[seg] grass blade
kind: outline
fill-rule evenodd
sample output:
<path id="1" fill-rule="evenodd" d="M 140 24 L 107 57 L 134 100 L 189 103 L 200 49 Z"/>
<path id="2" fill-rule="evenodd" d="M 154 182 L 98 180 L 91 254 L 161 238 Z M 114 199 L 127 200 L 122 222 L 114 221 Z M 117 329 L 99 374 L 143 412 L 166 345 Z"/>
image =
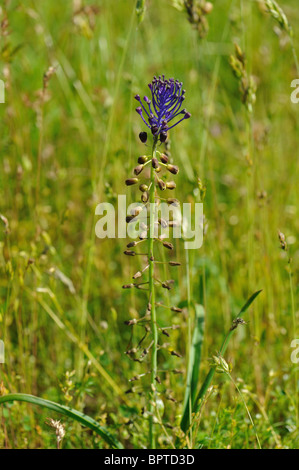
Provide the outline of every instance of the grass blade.
<path id="1" fill-rule="evenodd" d="M 205 313 L 204 309 L 202 305 L 196 304 L 195 307 L 195 325 L 189 357 L 188 367 L 187 382 L 184 400 L 183 409 L 183 414 L 181 422 L 181 428 L 184 429 L 189 421 L 193 406 L 195 401 L 196 395 L 196 391 L 199 377 L 199 373 L 201 358 L 201 352 L 203 340 L 204 332 L 204 317 Z"/>
<path id="2" fill-rule="evenodd" d="M 81 412 L 63 405 L 58 404 L 54 402 L 31 395 L 25 394 L 17 393 L 15 394 L 11 394 L 5 395 L 0 397 L 0 404 L 7 402 L 19 401 L 24 402 L 30 403 L 41 407 L 46 408 L 69 417 L 75 420 L 94 431 L 103 438 L 105 442 L 109 444 L 113 448 L 122 449 L 123 447 L 121 443 L 110 434 L 104 427 L 100 426 L 98 422 L 92 418 L 86 415 Z"/>

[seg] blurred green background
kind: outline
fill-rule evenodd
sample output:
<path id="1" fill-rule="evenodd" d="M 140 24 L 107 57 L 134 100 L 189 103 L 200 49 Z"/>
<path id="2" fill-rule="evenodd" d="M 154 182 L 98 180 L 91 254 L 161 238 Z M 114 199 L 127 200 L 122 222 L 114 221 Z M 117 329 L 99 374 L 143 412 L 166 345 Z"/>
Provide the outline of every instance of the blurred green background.
<path id="1" fill-rule="evenodd" d="M 245 318 L 249 325 L 238 328 L 225 357 L 232 365 L 232 375 L 239 384 L 256 425 L 262 447 L 298 447 L 298 365 L 291 363 L 291 341 L 298 336 L 298 177 L 298 104 L 291 103 L 291 81 L 299 77 L 288 33 L 266 10 L 264 1 L 214 1 L 212 11 L 205 16 L 209 28 L 203 38 L 191 24 L 185 11 L 178 10 L 179 1 L 147 0 L 143 21 L 138 23 L 135 0 L 69 0 L 63 1 L 1 1 L 1 50 L 0 77 L 5 83 L 5 103 L 0 105 L 1 129 L 0 168 L 0 338 L 5 341 L 6 362 L 0 366 L 0 394 L 10 392 L 30 393 L 80 409 L 106 425 L 128 448 L 146 446 L 146 422 L 141 416 L 147 400 L 142 381 L 126 396 L 131 376 L 146 372 L 146 365 L 130 361 L 124 353 L 128 345 L 138 343 L 144 331 L 128 328 L 123 321 L 143 315 L 148 297 L 142 292 L 121 291 L 143 262 L 123 256 L 126 240 L 96 240 L 94 208 L 101 201 L 115 202 L 118 194 L 126 194 L 131 202 L 137 199 L 138 192 L 124 186 L 144 148 L 137 136 L 145 127 L 135 110 L 134 94 L 145 95 L 153 76 L 161 74 L 181 80 L 186 90 L 186 107 L 193 116 L 171 132 L 171 158 L 180 168 L 175 196 L 183 202 L 199 201 L 198 177 L 206 190 L 204 205 L 206 231 L 202 248 L 189 253 L 192 301 L 205 307 L 205 332 L 200 376 L 201 380 L 239 308 L 255 290 L 264 289 Z M 241 398 L 230 381 L 217 374 L 214 389 L 203 408 L 193 445 L 200 448 L 256 447 L 256 439 Z M 182 354 L 182 359 L 162 353 L 161 368 L 183 370 L 183 375 L 165 374 L 164 418 L 172 442 L 182 437 L 178 428 L 185 383 L 188 348 L 187 310 L 180 314 L 162 312 L 162 325 L 181 324 L 181 329 L 171 333 L 170 346 Z M 7 448 L 55 447 L 55 434 L 44 424 L 49 413 L 16 403 L 1 408 L 0 447 Z M 252 75 L 258 89 L 251 114 L 242 103 L 238 82 L 231 69 L 229 56 L 235 54 L 234 42 L 245 52 L 247 74 Z M 65 448 L 102 447 L 104 442 L 66 419 Z M 182 265 L 175 273 L 176 286 L 170 302 L 176 304 L 187 299 L 187 271 L 182 241 L 176 244 L 176 254 Z M 298 50 L 299 44 L 297 0 L 279 2 L 294 29 L 293 47 Z M 285 234 L 288 250 L 281 250 L 277 230 Z M 169 447 L 168 437 L 159 430 L 159 447 Z M 165 399 L 170 394 L 178 403 Z"/>

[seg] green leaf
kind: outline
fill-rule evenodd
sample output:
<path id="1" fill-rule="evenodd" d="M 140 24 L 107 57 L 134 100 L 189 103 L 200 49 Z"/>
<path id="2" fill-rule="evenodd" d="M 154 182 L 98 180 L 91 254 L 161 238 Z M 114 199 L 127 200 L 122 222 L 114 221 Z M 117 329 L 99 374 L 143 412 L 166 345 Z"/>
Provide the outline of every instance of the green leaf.
<path id="1" fill-rule="evenodd" d="M 99 435 L 113 448 L 122 449 L 123 447 L 121 443 L 116 439 L 103 427 L 99 425 L 99 423 L 92 418 L 86 415 L 81 412 L 63 405 L 38 397 L 32 395 L 17 393 L 15 394 L 11 394 L 5 395 L 0 397 L 0 403 L 18 401 L 30 403 L 41 407 L 46 408 L 58 413 L 69 417 L 77 421 L 83 425 L 89 428 L 95 432 Z"/>

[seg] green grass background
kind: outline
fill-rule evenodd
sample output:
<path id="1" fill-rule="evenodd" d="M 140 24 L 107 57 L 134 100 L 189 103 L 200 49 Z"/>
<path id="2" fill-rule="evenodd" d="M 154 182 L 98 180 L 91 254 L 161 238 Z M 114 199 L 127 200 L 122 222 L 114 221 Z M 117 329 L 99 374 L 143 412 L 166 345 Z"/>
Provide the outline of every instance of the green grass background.
<path id="1" fill-rule="evenodd" d="M 6 83 L 6 103 L 0 105 L 1 127 L 0 164 L 0 213 L 8 219 L 9 231 L 2 222 L 0 234 L 0 337 L 5 342 L 6 362 L 0 366 L 1 393 L 14 392 L 30 393 L 82 410 L 109 428 L 127 448 L 147 446 L 147 423 L 140 412 L 148 400 L 142 390 L 147 382 L 127 382 L 133 375 L 146 372 L 147 366 L 130 361 L 124 353 L 129 342 L 137 343 L 144 331 L 126 327 L 124 321 L 142 314 L 148 301 L 142 292 L 122 291 L 121 287 L 139 268 L 140 261 L 123 256 L 126 240 L 98 240 L 94 234 L 96 204 L 103 201 L 115 202 L 117 194 L 126 194 L 132 202 L 139 195 L 123 184 L 144 149 L 137 136 L 145 127 L 135 111 L 134 94 L 146 95 L 147 85 L 155 74 L 178 78 L 186 90 L 186 107 L 193 116 L 171 132 L 171 157 L 180 166 L 176 194 L 182 202 L 198 202 L 197 177 L 207 186 L 204 211 L 208 227 L 202 248 L 189 253 L 192 301 L 205 307 L 205 329 L 200 377 L 202 381 L 227 329 L 243 303 L 255 290 L 264 289 L 245 317 L 249 325 L 238 328 L 225 358 L 232 363 L 232 376 L 239 381 L 263 448 L 282 447 L 298 448 L 296 366 L 291 361 L 291 341 L 298 335 L 291 310 L 298 311 L 298 244 L 298 121 L 299 105 L 290 103 L 291 81 L 298 77 L 288 37 L 262 7 L 263 1 L 215 0 L 206 38 L 201 40 L 184 13 L 174 9 L 170 0 L 148 0 L 144 20 L 137 28 L 134 0 L 99 0 L 79 2 L 25 1 L 8 0 L 0 3 L 1 21 L 7 13 L 9 24 L 1 38 L 0 76 Z M 233 385 L 221 375 L 216 376 L 214 389 L 203 407 L 192 446 L 212 448 L 256 448 L 256 438 L 242 401 Z M 173 315 L 163 310 L 159 320 L 164 327 L 178 322 L 182 328 L 172 333 L 169 343 L 183 358 L 162 354 L 161 367 L 183 369 L 184 375 L 164 374 L 164 429 L 158 426 L 158 447 L 167 448 L 179 438 L 181 446 L 188 446 L 179 430 L 188 352 L 187 312 Z M 55 435 L 44 423 L 50 412 L 33 409 L 29 404 L 17 404 L 1 406 L 0 446 L 4 448 L 30 448 L 55 447 Z M 257 98 L 250 127 L 228 59 L 234 52 L 234 41 L 246 52 L 248 70 L 257 81 Z M 103 447 L 102 440 L 65 418 L 66 432 L 64 448 Z M 183 266 L 175 272 L 176 286 L 171 296 L 171 304 L 187 300 L 185 253 L 181 242 L 177 242 L 176 253 Z M 293 28 L 295 49 L 299 47 L 299 12 L 296 0 L 280 1 Z M 40 103 L 43 75 L 51 65 L 56 69 L 48 84 L 45 103 Z M 289 250 L 281 250 L 276 231 L 286 234 Z M 73 16 L 78 4 L 97 6 L 88 16 L 88 10 Z M 42 163 L 38 187 L 38 160 Z M 165 398 L 169 394 L 177 400 L 175 404 Z M 123 393 L 134 385 L 134 393 Z M 70 379 L 65 375 L 76 370 Z"/>

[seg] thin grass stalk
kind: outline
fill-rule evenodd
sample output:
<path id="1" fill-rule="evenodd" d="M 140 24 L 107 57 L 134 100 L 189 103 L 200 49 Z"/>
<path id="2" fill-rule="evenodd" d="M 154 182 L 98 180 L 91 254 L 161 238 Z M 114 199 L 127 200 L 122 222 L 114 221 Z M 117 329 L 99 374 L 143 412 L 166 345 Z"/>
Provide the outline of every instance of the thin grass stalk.
<path id="1" fill-rule="evenodd" d="M 122 54 L 117 74 L 114 97 L 108 122 L 106 136 L 102 158 L 102 162 L 98 179 L 93 179 L 92 183 L 93 185 L 93 190 L 99 198 L 102 194 L 103 183 L 106 163 L 109 152 L 115 112 L 117 105 L 117 99 L 119 92 L 123 69 L 129 46 L 135 20 L 136 11 L 134 6 L 132 13 L 125 44 Z M 95 212 L 92 219 L 92 220 L 88 251 L 87 256 L 86 273 L 83 287 L 82 312 L 80 323 L 81 330 L 80 337 L 81 341 L 85 343 L 86 333 L 86 327 L 88 315 L 88 302 L 92 269 L 93 258 L 95 247 L 95 233 L 94 229 L 96 217 Z M 84 365 L 83 362 L 84 360 L 82 354 L 80 354 L 78 362 L 78 372 L 81 377 Z"/>
<path id="2" fill-rule="evenodd" d="M 252 426 L 254 430 L 255 434 L 259 449 L 262 449 L 260 442 L 255 425 L 250 412 L 248 408 L 245 400 L 243 395 L 240 390 L 233 378 L 229 372 L 226 372 L 226 374 L 235 387 L 237 391 L 240 396 L 245 408 Z"/>
<path id="3" fill-rule="evenodd" d="M 197 412 L 200 407 L 200 403 L 206 395 L 207 391 L 210 386 L 214 376 L 215 372 L 215 368 L 216 367 L 212 366 L 209 371 L 197 396 L 194 404 L 193 411 Z M 235 329 L 231 328 L 226 335 L 224 339 L 218 354 L 222 357 L 225 353 L 232 335 Z M 238 317 L 242 317 L 242 315 L 249 307 L 254 300 L 259 294 L 262 290 L 259 290 L 252 295 L 247 301 L 239 313 Z"/>

